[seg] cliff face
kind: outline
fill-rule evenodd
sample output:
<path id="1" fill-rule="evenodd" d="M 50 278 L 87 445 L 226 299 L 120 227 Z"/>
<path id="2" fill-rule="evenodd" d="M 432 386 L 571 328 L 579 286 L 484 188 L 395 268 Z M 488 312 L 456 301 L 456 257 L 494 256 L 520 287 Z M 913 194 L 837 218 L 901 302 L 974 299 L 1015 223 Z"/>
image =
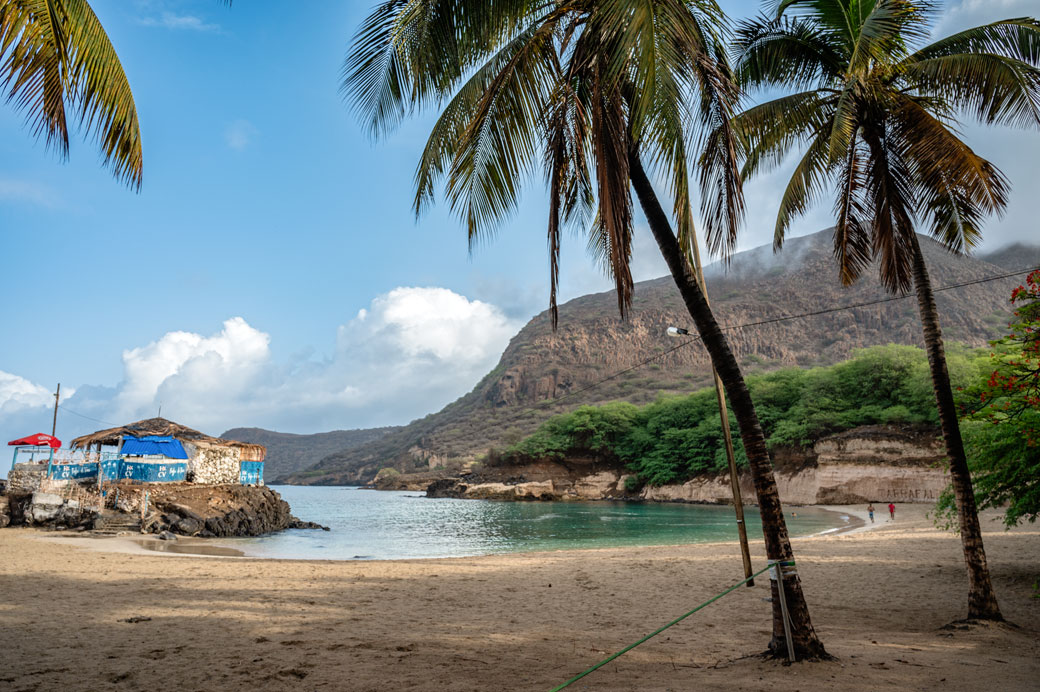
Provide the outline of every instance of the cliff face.
<path id="1" fill-rule="evenodd" d="M 613 292 L 580 297 L 561 306 L 558 332 L 553 334 L 547 313 L 536 316 L 511 340 L 498 365 L 471 392 L 440 411 L 390 433 L 376 441 L 326 457 L 305 474 L 290 474 L 288 482 L 333 484 L 369 481 L 381 467 L 393 466 L 403 471 L 455 466 L 520 439 L 548 417 L 583 404 L 620 400 L 645 403 L 662 393 L 683 394 L 711 382 L 707 351 L 696 341 L 669 353 L 679 342 L 665 337 L 667 326 L 693 326 L 670 277 L 636 284 L 632 313 L 626 321 L 618 319 Z M 774 256 L 768 246 L 735 255 L 727 271 L 713 265 L 707 273 L 712 305 L 746 374 L 783 367 L 831 364 L 846 359 L 855 348 L 890 343 L 923 345 L 913 296 L 878 304 L 788 320 L 784 317 L 889 298 L 870 270 L 854 287 L 841 287 L 834 265 L 830 231 L 790 240 L 781 254 Z M 1009 290 L 1020 282 L 1017 277 L 937 292 L 937 302 L 946 339 L 981 347 L 1007 324 Z M 935 288 L 1006 273 L 1007 269 L 978 259 L 951 255 L 929 239 L 921 238 Z M 661 358 L 588 390 L 584 389 L 607 376 L 637 365 L 656 353 Z M 545 404 L 581 390 L 557 404 Z"/>
<path id="2" fill-rule="evenodd" d="M 850 504 L 871 502 L 934 502 L 948 483 L 942 463 L 944 457 L 941 439 L 933 432 L 903 429 L 887 426 L 866 426 L 822 439 L 809 449 L 787 449 L 777 456 L 776 480 L 781 501 L 788 504 Z M 569 462 L 507 468 L 436 482 L 427 490 L 429 496 L 509 500 L 591 500 L 614 499 L 732 504 L 732 493 L 728 475 L 703 476 L 682 484 L 647 487 L 631 491 L 626 490 L 627 475 L 623 469 L 598 467 L 593 463 Z M 754 486 L 749 473 L 743 472 L 739 478 L 745 503 L 754 503 Z"/>

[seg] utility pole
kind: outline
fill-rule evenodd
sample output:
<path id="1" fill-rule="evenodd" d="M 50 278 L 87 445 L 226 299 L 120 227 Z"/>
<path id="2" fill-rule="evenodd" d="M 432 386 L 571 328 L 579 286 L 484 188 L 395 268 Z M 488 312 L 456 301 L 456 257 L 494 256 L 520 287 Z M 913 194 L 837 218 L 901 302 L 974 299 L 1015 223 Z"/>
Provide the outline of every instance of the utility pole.
<path id="1" fill-rule="evenodd" d="M 732 492 L 742 556 L 745 578 L 749 578 L 753 574 L 749 550 L 742 498 L 734 452 L 723 383 L 713 365 L 712 370 L 729 468 Z M 707 303 L 708 294 L 695 231 L 691 227 L 690 242 L 694 264 L 695 275 Z M 754 587 L 754 580 L 750 580 L 745 584 L 749 587 Z"/>
<path id="2" fill-rule="evenodd" d="M 52 427 L 52 431 L 51 436 L 54 437 L 56 433 L 56 421 L 59 402 L 60 396 L 60 383 L 58 383 L 56 391 L 54 395 L 55 399 L 54 411 L 53 416 Z"/>

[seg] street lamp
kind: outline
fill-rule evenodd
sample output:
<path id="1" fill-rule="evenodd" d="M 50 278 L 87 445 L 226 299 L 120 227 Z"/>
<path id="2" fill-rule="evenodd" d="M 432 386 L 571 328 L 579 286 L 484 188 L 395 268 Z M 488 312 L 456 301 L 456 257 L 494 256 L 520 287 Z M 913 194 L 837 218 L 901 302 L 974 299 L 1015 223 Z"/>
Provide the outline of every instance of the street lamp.
<path id="1" fill-rule="evenodd" d="M 747 579 L 751 576 L 752 570 L 746 528 L 744 518 L 743 505 L 736 464 L 724 391 L 721 379 L 713 365 L 712 370 L 720 415 L 723 434 L 729 467 L 732 492 L 740 543 L 745 576 Z M 671 326 L 666 329 L 667 336 L 677 338 L 691 335 L 687 329 Z M 748 588 L 754 586 L 754 581 L 749 579 L 747 583 Z"/>

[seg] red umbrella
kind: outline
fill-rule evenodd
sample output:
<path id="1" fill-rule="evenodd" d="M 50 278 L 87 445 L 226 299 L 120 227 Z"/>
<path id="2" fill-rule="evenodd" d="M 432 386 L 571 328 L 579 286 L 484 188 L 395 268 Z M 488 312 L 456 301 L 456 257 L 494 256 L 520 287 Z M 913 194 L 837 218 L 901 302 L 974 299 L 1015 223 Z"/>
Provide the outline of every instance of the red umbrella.
<path id="1" fill-rule="evenodd" d="M 57 449 L 61 447 L 61 441 L 53 436 L 41 433 L 36 434 L 8 442 L 8 446 L 48 446 Z"/>

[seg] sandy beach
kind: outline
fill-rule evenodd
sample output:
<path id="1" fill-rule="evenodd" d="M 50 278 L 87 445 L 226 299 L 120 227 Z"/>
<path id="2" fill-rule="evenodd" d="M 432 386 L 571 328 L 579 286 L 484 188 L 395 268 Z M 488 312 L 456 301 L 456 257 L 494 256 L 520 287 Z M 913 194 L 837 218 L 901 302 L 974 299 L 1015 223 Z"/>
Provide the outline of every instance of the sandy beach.
<path id="1" fill-rule="evenodd" d="M 264 560 L 114 552 L 130 544 L 120 539 L 67 538 L 28 529 L 0 530 L 0 690 L 548 690 L 740 580 L 740 560 L 735 543 L 518 554 L 455 559 L 354 562 Z M 936 530 L 925 515 L 929 507 L 901 505 L 895 523 L 881 517 L 873 529 L 799 539 L 795 548 L 815 626 L 835 661 L 787 666 L 755 657 L 768 643 L 770 609 L 766 583 L 739 590 L 571 686 L 572 690 L 1037 690 L 1040 677 L 1040 602 L 1033 587 L 1040 574 L 1040 527 L 1029 525 L 1007 532 L 991 512 L 983 516 L 986 545 L 1000 603 L 1011 625 L 948 625 L 965 615 L 966 579 L 957 536 Z M 764 564 L 761 545 L 752 544 L 756 566 Z"/>

